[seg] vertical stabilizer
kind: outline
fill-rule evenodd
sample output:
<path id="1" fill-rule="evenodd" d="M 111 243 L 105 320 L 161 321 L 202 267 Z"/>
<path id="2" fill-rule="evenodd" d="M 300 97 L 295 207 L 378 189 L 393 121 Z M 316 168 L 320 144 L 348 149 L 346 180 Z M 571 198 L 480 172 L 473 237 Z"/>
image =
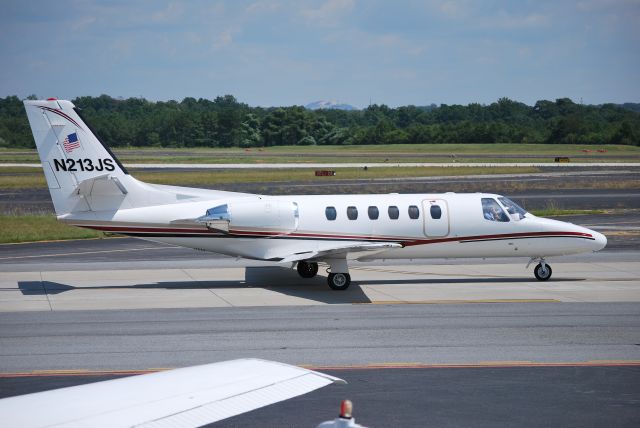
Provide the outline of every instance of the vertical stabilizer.
<path id="1" fill-rule="evenodd" d="M 125 169 L 106 146 L 102 144 L 83 119 L 70 101 L 50 99 L 51 100 L 25 100 L 24 104 L 55 209 L 57 215 L 89 211 L 108 210 L 116 210 L 123 207 L 128 191 L 127 184 L 133 182 Z"/>

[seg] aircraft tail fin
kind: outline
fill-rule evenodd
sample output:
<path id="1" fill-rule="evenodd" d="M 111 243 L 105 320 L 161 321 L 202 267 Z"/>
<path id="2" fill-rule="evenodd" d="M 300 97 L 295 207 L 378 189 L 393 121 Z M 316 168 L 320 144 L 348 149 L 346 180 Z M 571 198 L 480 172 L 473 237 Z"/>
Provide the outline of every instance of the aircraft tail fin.
<path id="1" fill-rule="evenodd" d="M 46 100 L 25 100 L 24 104 L 57 216 L 90 211 L 116 211 L 121 208 L 143 205 L 150 205 L 153 201 L 153 194 L 160 192 L 151 186 L 134 179 L 106 145 L 101 142 L 83 118 L 77 108 L 70 101 L 51 99 Z"/>

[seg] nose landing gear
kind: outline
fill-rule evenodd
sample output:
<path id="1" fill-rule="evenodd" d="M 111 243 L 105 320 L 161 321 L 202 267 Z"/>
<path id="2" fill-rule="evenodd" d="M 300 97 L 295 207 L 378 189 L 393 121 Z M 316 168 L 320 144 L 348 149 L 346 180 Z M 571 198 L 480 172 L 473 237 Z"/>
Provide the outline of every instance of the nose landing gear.
<path id="1" fill-rule="evenodd" d="M 537 258 L 532 258 L 527 265 L 527 269 L 531 263 L 535 261 L 539 261 L 539 262 L 534 269 L 534 276 L 540 281 L 546 281 L 551 278 L 552 274 L 552 269 L 550 265 L 546 263 L 545 259 L 542 256 Z"/>

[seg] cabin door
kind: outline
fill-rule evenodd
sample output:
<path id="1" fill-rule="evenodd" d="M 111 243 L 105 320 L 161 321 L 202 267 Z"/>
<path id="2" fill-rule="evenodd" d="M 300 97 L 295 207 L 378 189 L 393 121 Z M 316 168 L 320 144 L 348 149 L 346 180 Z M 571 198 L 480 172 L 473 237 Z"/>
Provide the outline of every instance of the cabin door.
<path id="1" fill-rule="evenodd" d="M 422 205 L 423 205 L 424 221 L 424 232 L 427 237 L 444 237 L 448 235 L 450 231 L 449 214 L 448 206 L 446 201 L 442 199 L 435 199 L 431 200 L 423 200 Z"/>

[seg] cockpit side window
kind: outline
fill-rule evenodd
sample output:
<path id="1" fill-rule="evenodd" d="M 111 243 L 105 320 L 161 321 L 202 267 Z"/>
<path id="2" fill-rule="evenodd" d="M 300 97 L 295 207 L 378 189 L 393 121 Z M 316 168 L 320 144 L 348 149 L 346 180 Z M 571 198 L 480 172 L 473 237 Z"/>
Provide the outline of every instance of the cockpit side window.
<path id="1" fill-rule="evenodd" d="M 483 198 L 481 199 L 483 211 L 483 215 L 486 220 L 502 222 L 508 222 L 509 218 L 494 198 Z"/>
<path id="2" fill-rule="evenodd" d="M 514 202 L 509 199 L 505 197 L 499 197 L 498 199 L 507 210 L 509 214 L 513 215 L 517 214 L 519 217 L 519 219 L 523 219 L 528 212 Z"/>

